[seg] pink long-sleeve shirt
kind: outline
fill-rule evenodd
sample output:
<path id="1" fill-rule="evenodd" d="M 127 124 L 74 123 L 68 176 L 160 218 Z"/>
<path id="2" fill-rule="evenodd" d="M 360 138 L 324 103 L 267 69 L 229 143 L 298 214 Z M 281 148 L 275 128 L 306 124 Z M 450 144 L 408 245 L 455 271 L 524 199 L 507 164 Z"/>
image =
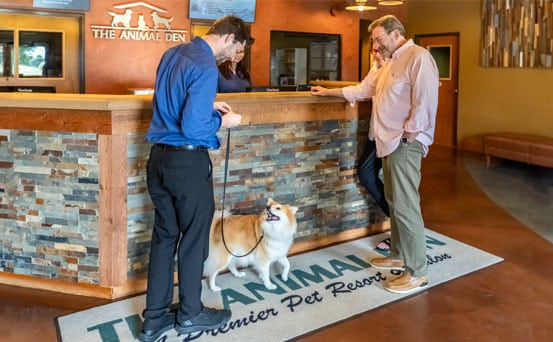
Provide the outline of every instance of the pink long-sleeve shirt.
<path id="1" fill-rule="evenodd" d="M 378 157 L 384 157 L 395 151 L 399 145 L 404 132 L 417 133 L 416 140 L 423 145 L 425 157 L 428 152 L 428 147 L 433 143 L 438 99 L 439 76 L 435 61 L 431 54 L 424 48 L 415 44 L 410 38 L 406 43 L 399 47 L 379 70 L 378 76 L 372 78 L 367 88 L 368 96 L 374 96 L 373 100 L 374 130 Z"/>
<path id="2" fill-rule="evenodd" d="M 382 69 L 375 66 L 373 66 L 362 82 L 356 85 L 344 87 L 342 89 L 342 93 L 345 99 L 349 102 L 351 106 L 354 106 L 357 101 L 361 101 L 369 99 L 371 95 L 375 93 L 376 80 L 378 76 Z M 374 125 L 374 110 L 371 114 L 368 137 L 370 140 L 374 140 L 374 133 L 373 129 Z"/>
<path id="3" fill-rule="evenodd" d="M 371 92 L 374 93 L 374 88 L 375 84 L 372 84 L 377 77 L 381 69 L 379 68 L 373 67 L 362 81 L 362 82 L 356 85 L 348 86 L 342 88 L 342 93 L 345 99 L 353 106 L 357 101 L 361 101 L 369 99 L 373 95 L 370 95 Z"/>

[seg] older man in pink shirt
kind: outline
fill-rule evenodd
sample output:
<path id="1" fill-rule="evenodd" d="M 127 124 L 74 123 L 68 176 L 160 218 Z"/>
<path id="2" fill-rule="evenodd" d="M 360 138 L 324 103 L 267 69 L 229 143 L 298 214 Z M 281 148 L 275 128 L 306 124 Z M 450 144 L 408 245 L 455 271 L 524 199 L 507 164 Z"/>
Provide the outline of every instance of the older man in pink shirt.
<path id="1" fill-rule="evenodd" d="M 401 276 L 388 282 L 384 285 L 387 290 L 397 293 L 409 293 L 422 289 L 428 284 L 426 251 L 424 225 L 420 205 L 419 187 L 421 176 L 421 160 L 428 152 L 428 147 L 433 143 L 438 97 L 439 77 L 435 61 L 428 51 L 405 38 L 405 29 L 401 22 L 393 15 L 386 15 L 372 22 L 369 28 L 373 42 L 373 49 L 377 49 L 386 60 L 377 78 L 373 79 L 369 92 L 374 92 L 374 128 L 373 126 L 378 156 L 382 158 L 385 195 L 390 208 L 391 228 L 391 239 L 390 258 L 375 258 L 369 261 L 374 268 L 404 270 Z"/>

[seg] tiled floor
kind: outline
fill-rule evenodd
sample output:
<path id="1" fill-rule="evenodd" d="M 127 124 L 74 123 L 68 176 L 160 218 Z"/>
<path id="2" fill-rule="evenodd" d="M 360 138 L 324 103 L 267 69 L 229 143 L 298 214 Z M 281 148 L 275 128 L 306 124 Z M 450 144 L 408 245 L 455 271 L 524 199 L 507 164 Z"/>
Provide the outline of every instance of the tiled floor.
<path id="1" fill-rule="evenodd" d="M 448 149 L 434 146 L 423 163 L 423 180 L 421 186 L 421 198 L 425 224 L 428 228 L 504 258 L 503 262 L 432 288 L 427 291 L 379 308 L 307 335 L 297 340 L 306 342 L 317 341 L 533 341 L 550 341 L 553 335 L 553 244 L 542 237 L 490 199 L 467 170 L 465 164 L 478 168 L 480 173 L 486 167 L 481 156 L 460 156 Z M 57 341 L 54 317 L 101 304 L 107 301 L 19 288 L 2 285 L 0 289 L 0 341 Z M 543 202 L 542 185 L 535 187 L 521 186 L 521 190 L 505 197 L 507 203 L 534 200 Z M 535 174 L 530 171 L 529 178 L 539 184 L 548 170 Z M 493 173 L 490 178 L 495 182 L 499 173 Z M 551 191 L 545 198 L 550 200 Z"/>

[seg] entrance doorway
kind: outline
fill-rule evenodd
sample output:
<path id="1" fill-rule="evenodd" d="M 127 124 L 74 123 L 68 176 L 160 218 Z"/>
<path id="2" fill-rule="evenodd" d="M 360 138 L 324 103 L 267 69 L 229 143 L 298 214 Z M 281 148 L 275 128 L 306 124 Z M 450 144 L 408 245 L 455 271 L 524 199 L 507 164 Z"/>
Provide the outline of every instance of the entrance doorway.
<path id="1" fill-rule="evenodd" d="M 419 45 L 428 49 L 435 59 L 439 70 L 440 85 L 434 142 L 435 144 L 455 148 L 457 144 L 457 114 L 458 92 L 458 69 L 459 33 L 445 33 L 442 34 L 416 35 L 414 40 Z"/>

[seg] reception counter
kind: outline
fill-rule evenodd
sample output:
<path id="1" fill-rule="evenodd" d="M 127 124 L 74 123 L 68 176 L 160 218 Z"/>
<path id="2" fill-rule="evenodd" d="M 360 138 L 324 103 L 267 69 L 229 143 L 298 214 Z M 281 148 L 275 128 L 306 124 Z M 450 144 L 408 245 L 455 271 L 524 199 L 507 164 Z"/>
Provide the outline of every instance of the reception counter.
<path id="1" fill-rule="evenodd" d="M 116 298 L 144 291 L 154 207 L 147 193 L 145 167 L 151 145 L 144 139 L 151 117 L 151 96 L 125 95 L 50 94 L 0 93 L 0 283 L 106 298 Z M 220 208 L 223 187 L 226 140 L 230 131 L 230 154 L 225 203 L 226 209 L 238 214 L 257 214 L 263 209 L 268 197 L 298 206 L 298 230 L 291 254 L 341 241 L 380 232 L 388 228 L 388 221 L 357 180 L 355 168 L 360 149 L 368 131 L 370 103 L 360 103 L 354 108 L 339 98 L 315 97 L 306 92 L 220 94 L 216 100 L 228 102 L 243 117 L 242 126 L 219 132 L 223 148 L 210 152 L 214 167 L 215 203 Z"/>

